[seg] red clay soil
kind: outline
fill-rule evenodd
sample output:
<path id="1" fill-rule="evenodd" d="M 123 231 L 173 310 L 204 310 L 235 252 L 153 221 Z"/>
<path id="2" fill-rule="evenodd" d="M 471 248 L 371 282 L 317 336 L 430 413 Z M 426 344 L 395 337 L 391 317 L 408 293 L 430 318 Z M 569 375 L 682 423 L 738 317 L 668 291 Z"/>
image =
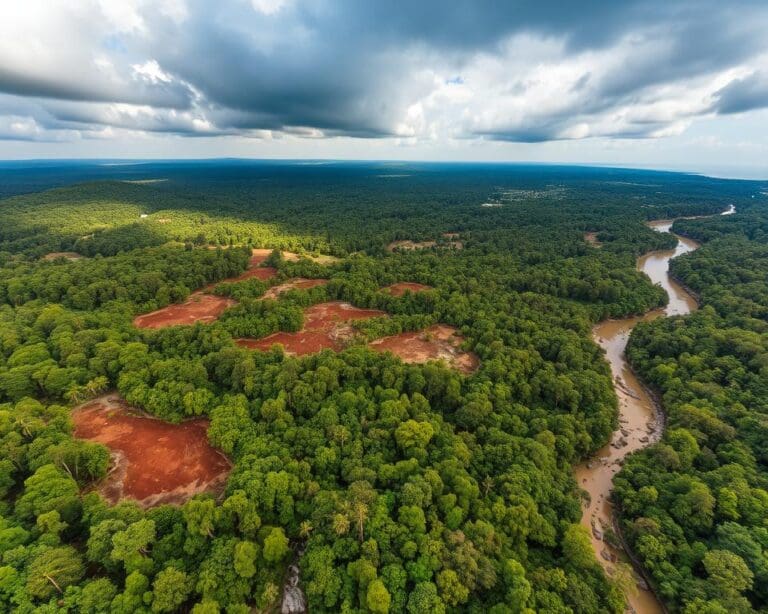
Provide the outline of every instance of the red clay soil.
<path id="1" fill-rule="evenodd" d="M 281 294 L 290 290 L 297 289 L 309 289 L 320 286 L 326 285 L 329 281 L 326 279 L 316 279 L 296 278 L 279 285 L 271 287 L 263 296 L 263 298 L 272 299 L 276 299 Z"/>
<path id="2" fill-rule="evenodd" d="M 154 329 L 179 325 L 190 325 L 196 322 L 210 323 L 215 320 L 228 308 L 237 303 L 232 299 L 196 292 L 190 295 L 186 302 L 179 304 L 173 304 L 155 311 L 137 316 L 133 322 L 136 327 Z"/>
<path id="3" fill-rule="evenodd" d="M 216 284 L 226 282 L 238 282 L 253 278 L 264 280 L 270 279 L 277 274 L 277 270 L 272 267 L 258 267 L 256 268 L 250 268 L 238 276 L 232 278 L 228 278 L 216 283 Z"/>
<path id="4" fill-rule="evenodd" d="M 254 248 L 256 249 L 252 249 L 252 253 L 249 265 L 250 268 L 258 267 L 261 264 L 269 257 L 274 250 L 270 249 Z"/>
<path id="5" fill-rule="evenodd" d="M 373 350 L 381 352 L 390 352 L 401 358 L 405 363 L 423 363 L 433 360 L 444 360 L 452 367 L 465 374 L 469 374 L 475 371 L 479 366 L 479 358 L 473 353 L 464 351 L 459 347 L 464 340 L 455 328 L 446 325 L 436 324 L 422 331 L 412 332 L 407 332 L 373 341 L 368 344 Z"/>
<path id="6" fill-rule="evenodd" d="M 208 419 L 196 419 L 174 424 L 146 416 L 130 406 L 118 395 L 110 394 L 93 400 L 75 409 L 72 415 L 76 437 L 105 444 L 113 454 L 113 465 L 108 475 L 98 487 L 99 492 L 112 504 L 126 498 L 136 499 L 143 508 L 169 503 L 179 504 L 198 493 L 208 491 L 221 492 L 231 469 L 231 464 L 224 454 L 212 447 L 207 439 Z"/>
<path id="7" fill-rule="evenodd" d="M 313 305 L 304 311 L 304 328 L 298 332 L 279 332 L 260 339 L 240 339 L 235 342 L 242 347 L 264 351 L 276 344 L 282 344 L 286 353 L 294 355 L 304 355 L 314 353 L 326 348 L 338 351 L 343 349 L 345 343 L 354 333 L 347 323 L 351 321 L 386 316 L 383 311 L 357 308 L 348 303 L 335 301 Z"/>
<path id="8" fill-rule="evenodd" d="M 399 297 L 405 294 L 406 291 L 416 293 L 433 289 L 431 286 L 426 285 L 414 282 L 399 282 L 382 288 L 383 291 L 395 297 Z"/>

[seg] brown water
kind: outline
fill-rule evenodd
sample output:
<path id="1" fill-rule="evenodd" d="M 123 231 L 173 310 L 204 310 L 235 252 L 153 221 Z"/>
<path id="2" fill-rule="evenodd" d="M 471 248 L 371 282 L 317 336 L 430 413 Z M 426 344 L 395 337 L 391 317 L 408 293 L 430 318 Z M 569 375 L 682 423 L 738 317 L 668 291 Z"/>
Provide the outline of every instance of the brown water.
<path id="1" fill-rule="evenodd" d="M 585 507 L 582 522 L 589 530 L 597 557 L 610 576 L 615 573 L 617 563 L 628 563 L 626 553 L 610 546 L 603 540 L 605 529 L 614 526 L 613 510 L 610 501 L 613 477 L 619 470 L 627 454 L 657 442 L 662 433 L 663 424 L 654 401 L 627 364 L 624 353 L 630 332 L 638 322 L 649 321 L 662 316 L 686 314 L 698 308 L 695 298 L 669 276 L 669 261 L 673 258 L 696 249 L 699 244 L 689 239 L 678 236 L 678 244 L 674 249 L 650 252 L 638 259 L 637 268 L 648 275 L 654 283 L 662 286 L 669 296 L 669 304 L 664 308 L 651 311 L 643 315 L 619 320 L 604 320 L 593 328 L 593 338 L 604 349 L 611 368 L 620 409 L 620 428 L 614 434 L 610 443 L 596 453 L 590 461 L 577 467 L 575 473 L 579 486 L 588 492 L 591 498 L 589 505 Z M 635 571 L 635 587 L 627 596 L 630 608 L 639 614 L 654 614 L 665 610 Z M 669 232 L 673 220 L 659 220 L 648 224 L 658 232 Z"/>

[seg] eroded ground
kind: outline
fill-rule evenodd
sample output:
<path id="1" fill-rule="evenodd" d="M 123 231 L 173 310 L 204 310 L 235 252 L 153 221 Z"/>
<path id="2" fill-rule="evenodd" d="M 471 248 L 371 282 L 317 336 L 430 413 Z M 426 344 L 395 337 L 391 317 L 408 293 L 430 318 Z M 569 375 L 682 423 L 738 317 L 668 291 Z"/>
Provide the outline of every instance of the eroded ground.
<path id="1" fill-rule="evenodd" d="M 403 295 L 408 291 L 409 292 L 416 293 L 433 289 L 431 286 L 426 285 L 414 282 L 399 282 L 382 288 L 382 291 L 392 296 L 399 297 Z"/>
<path id="2" fill-rule="evenodd" d="M 144 507 L 170 503 L 181 503 L 197 493 L 210 491 L 215 492 L 222 490 L 231 469 L 231 464 L 224 454 L 212 447 L 207 438 L 208 420 L 196 419 L 177 424 L 173 424 L 149 417 L 130 407 L 119 395 L 113 394 L 97 398 L 75 409 L 72 414 L 76 437 L 104 444 L 112 451 L 113 465 L 108 475 L 98 486 L 99 492 L 112 504 L 126 498 L 135 499 Z"/>
<path id="3" fill-rule="evenodd" d="M 328 279 L 316 279 L 296 278 L 270 288 L 263 296 L 263 298 L 272 299 L 276 299 L 279 295 L 291 290 L 298 289 L 304 290 L 325 285 L 328 283 Z"/>
<path id="4" fill-rule="evenodd" d="M 436 324 L 422 331 L 406 332 L 376 340 L 369 343 L 369 347 L 376 351 L 385 352 L 389 351 L 408 363 L 423 363 L 433 360 L 443 360 L 450 366 L 465 374 L 473 373 L 479 366 L 479 359 L 474 353 L 461 350 L 461 344 L 465 341 L 455 328 L 446 325 Z"/>
<path id="5" fill-rule="evenodd" d="M 416 242 L 409 240 L 397 240 L 399 241 L 394 241 L 387 245 L 387 250 L 391 252 L 398 250 L 416 250 L 432 248 L 437 245 L 436 241 L 426 241 Z"/>
<path id="6" fill-rule="evenodd" d="M 183 303 L 170 305 L 155 311 L 135 317 L 133 322 L 136 327 L 153 329 L 179 325 L 190 325 L 196 322 L 210 323 L 215 320 L 228 308 L 237 303 L 232 299 L 199 292 L 195 292 L 189 296 L 188 300 Z"/>
<path id="7" fill-rule="evenodd" d="M 393 252 L 401 250 L 405 251 L 422 250 L 437 247 L 439 248 L 460 250 L 463 249 L 463 242 L 456 240 L 451 240 L 439 243 L 433 240 L 416 242 L 409 240 L 400 240 L 389 243 L 386 248 L 388 252 Z"/>
<path id="8" fill-rule="evenodd" d="M 348 322 L 364 319 L 385 316 L 384 312 L 371 309 L 362 309 L 341 301 L 335 301 L 313 305 L 304 311 L 304 328 L 297 332 L 279 332 L 260 339 L 239 339 L 236 343 L 245 348 L 266 351 L 276 344 L 283 345 L 285 352 L 294 355 L 304 355 L 314 353 L 326 348 L 340 351 L 353 336 L 354 332 Z"/>
<path id="9" fill-rule="evenodd" d="M 53 252 L 43 256 L 41 260 L 51 261 L 59 259 L 64 258 L 68 260 L 73 261 L 79 260 L 85 257 L 75 252 Z"/>
<path id="10" fill-rule="evenodd" d="M 590 245 L 594 247 L 602 247 L 602 243 L 597 238 L 598 232 L 585 232 L 583 236 L 585 241 Z"/>

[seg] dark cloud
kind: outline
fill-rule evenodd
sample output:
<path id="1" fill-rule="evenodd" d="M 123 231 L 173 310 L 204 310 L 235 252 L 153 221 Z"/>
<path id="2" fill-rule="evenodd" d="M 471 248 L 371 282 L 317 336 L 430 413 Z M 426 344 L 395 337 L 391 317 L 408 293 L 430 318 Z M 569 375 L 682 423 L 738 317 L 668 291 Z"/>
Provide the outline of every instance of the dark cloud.
<path id="1" fill-rule="evenodd" d="M 734 80 L 726 86 L 717 92 L 717 100 L 715 104 L 715 110 L 722 114 L 734 114 L 762 108 L 768 108 L 768 74 L 758 71 L 744 78 Z"/>
<path id="2" fill-rule="evenodd" d="M 747 65 L 768 49 L 764 34 L 768 19 L 766 2 L 745 0 L 728 4 L 711 0 L 598 0 L 591 2 L 528 0 L 439 0 L 289 0 L 268 15 L 254 8 L 259 3 L 187 0 L 183 17 L 174 18 L 158 3 L 141 4 L 138 23 L 99 32 L 102 16 L 83 13 L 60 27 L 84 30 L 71 32 L 71 49 L 62 65 L 32 66 L 0 60 L 0 92 L 30 99 L 28 114 L 43 128 L 97 130 L 106 125 L 127 129 L 190 135 L 240 134 L 263 130 L 373 138 L 434 130 L 440 122 L 455 135 L 528 142 L 574 137 L 573 127 L 580 123 L 600 126 L 583 133 L 639 138 L 651 135 L 677 120 L 703 112 L 735 113 L 767 105 L 768 84 L 759 74 L 732 83 L 717 93 L 715 107 L 656 111 L 652 104 L 671 95 L 664 89 L 695 82 L 736 66 Z M 587 64 L 553 96 L 557 105 L 533 96 L 527 108 L 517 102 L 488 113 L 494 95 L 523 98 L 535 90 L 542 76 L 528 73 L 538 65 L 565 63 L 575 56 Z M 484 57 L 513 65 L 517 53 L 531 53 L 510 70 L 466 105 L 429 97 L 440 86 L 479 87 L 467 76 Z M 134 112 L 104 106 L 110 102 L 151 107 Z M 507 49 L 513 37 L 535 40 L 527 47 Z M 102 54 L 109 58 L 107 69 L 91 65 Z M 155 62 L 158 72 L 135 70 L 148 62 Z"/>

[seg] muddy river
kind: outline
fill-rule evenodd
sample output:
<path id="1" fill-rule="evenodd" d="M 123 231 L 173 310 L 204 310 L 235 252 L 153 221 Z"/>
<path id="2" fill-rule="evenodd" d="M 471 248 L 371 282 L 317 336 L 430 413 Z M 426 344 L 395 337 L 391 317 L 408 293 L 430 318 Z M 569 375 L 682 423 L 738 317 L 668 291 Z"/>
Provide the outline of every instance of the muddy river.
<path id="1" fill-rule="evenodd" d="M 650 252 L 638 259 L 637 268 L 648 275 L 653 282 L 662 286 L 669 296 L 669 304 L 664 308 L 654 310 L 643 315 L 620 320 L 605 320 L 593 328 L 594 339 L 604 349 L 611 368 L 620 408 L 620 428 L 614 434 L 610 443 L 596 453 L 590 461 L 577 467 L 575 476 L 580 486 L 590 494 L 591 501 L 584 511 L 582 522 L 589 530 L 597 557 L 609 575 L 613 573 L 617 562 L 627 562 L 626 554 L 604 542 L 605 530 L 614 526 L 610 495 L 613 477 L 619 470 L 624 459 L 628 454 L 656 442 L 661 436 L 663 425 L 654 401 L 629 367 L 625 359 L 624 352 L 631 331 L 638 322 L 649 321 L 662 316 L 686 314 L 698 308 L 695 298 L 669 276 L 669 260 L 696 249 L 699 244 L 689 239 L 677 235 L 678 243 L 674 249 Z M 637 590 L 628 596 L 630 607 L 639 614 L 650 614 L 665 611 L 655 596 L 636 572 L 635 580 Z M 670 232 L 672 220 L 659 220 L 648 224 L 658 232 Z"/>

